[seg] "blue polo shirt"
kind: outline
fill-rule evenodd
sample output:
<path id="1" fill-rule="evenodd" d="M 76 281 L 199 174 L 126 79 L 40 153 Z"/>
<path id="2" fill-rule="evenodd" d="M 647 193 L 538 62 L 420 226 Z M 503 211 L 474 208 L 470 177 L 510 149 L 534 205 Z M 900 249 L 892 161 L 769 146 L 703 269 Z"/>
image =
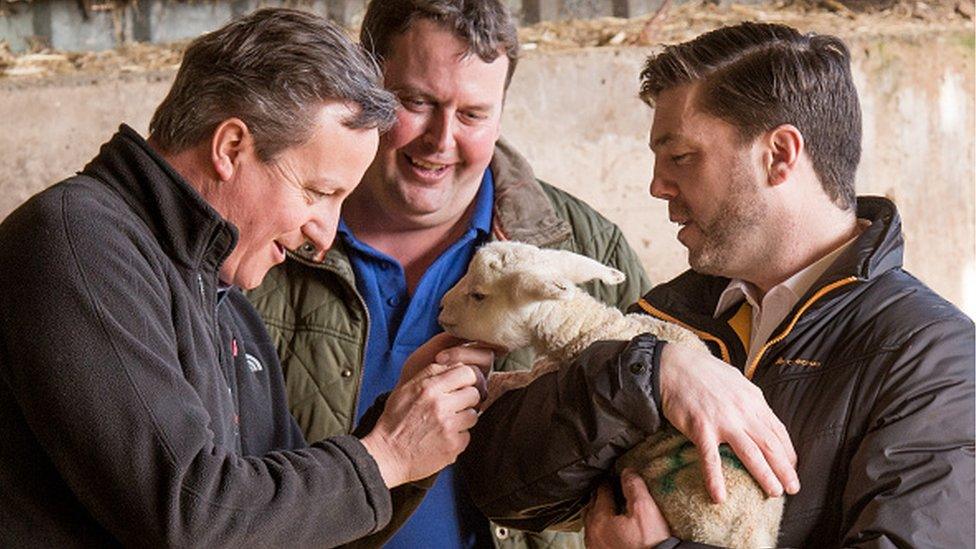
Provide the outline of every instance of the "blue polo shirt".
<path id="1" fill-rule="evenodd" d="M 363 376 L 357 413 L 357 421 L 380 394 L 390 391 L 398 381 L 403 363 L 413 351 L 442 330 L 437 321 L 442 297 L 465 273 L 476 248 L 489 238 L 491 227 L 494 189 L 491 169 L 486 169 L 475 202 L 470 228 L 434 261 L 421 278 L 413 295 L 409 294 L 403 268 L 395 259 L 359 241 L 341 219 L 337 232 L 347 248 L 356 279 L 357 289 L 364 299 L 370 316 L 370 325 L 365 355 Z M 461 490 L 451 465 L 441 472 L 435 484 L 417 510 L 385 547 L 414 549 L 420 547 L 456 548 L 481 547 L 491 544 L 487 520 L 475 509 Z"/>

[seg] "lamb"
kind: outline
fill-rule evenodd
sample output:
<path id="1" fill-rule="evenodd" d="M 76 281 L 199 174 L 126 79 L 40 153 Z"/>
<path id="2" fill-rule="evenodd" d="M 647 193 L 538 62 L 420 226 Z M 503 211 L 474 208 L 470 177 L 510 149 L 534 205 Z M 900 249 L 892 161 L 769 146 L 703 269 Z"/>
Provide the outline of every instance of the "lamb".
<path id="1" fill-rule="evenodd" d="M 490 374 L 485 408 L 507 390 L 528 384 L 532 379 L 569 362 L 593 342 L 603 339 L 629 339 L 647 331 L 671 343 L 704 348 L 703 342 L 683 327 L 638 314 L 625 314 L 596 300 L 576 285 L 593 280 L 616 285 L 624 280 L 624 274 L 589 258 L 566 251 L 541 249 L 517 242 L 494 242 L 481 247 L 472 260 L 465 276 L 443 297 L 439 320 L 446 331 L 458 337 L 483 342 L 503 352 L 532 346 L 538 357 L 531 371 Z M 678 538 L 728 547 L 775 547 L 785 498 L 768 498 L 734 455 L 724 445 L 721 450 L 727 497 L 723 504 L 712 504 L 707 491 L 694 444 L 670 427 L 648 438 L 619 459 L 616 468 L 631 467 L 642 476 L 673 532 Z"/>

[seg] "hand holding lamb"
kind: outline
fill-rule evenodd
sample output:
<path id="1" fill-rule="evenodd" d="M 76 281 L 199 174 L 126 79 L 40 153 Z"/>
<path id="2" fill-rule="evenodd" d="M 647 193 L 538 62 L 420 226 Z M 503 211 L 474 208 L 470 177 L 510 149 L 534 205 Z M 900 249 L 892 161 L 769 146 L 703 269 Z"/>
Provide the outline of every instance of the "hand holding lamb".
<path id="1" fill-rule="evenodd" d="M 469 266 L 468 272 L 443 299 L 440 320 L 446 331 L 457 337 L 482 342 L 502 352 L 532 346 L 538 357 L 531 371 L 498 373 L 489 375 L 487 406 L 507 390 L 526 385 L 534 378 L 567 364 L 596 340 L 630 339 L 647 331 L 670 343 L 705 349 L 704 344 L 687 329 L 643 315 L 624 313 L 602 304 L 576 286 L 592 279 L 618 285 L 625 275 L 594 260 L 570 252 L 542 249 L 515 242 L 494 242 L 479 249 Z M 640 473 L 675 535 L 683 539 L 731 547 L 764 547 L 775 546 L 784 498 L 768 498 L 737 459 L 724 445 L 721 460 L 728 498 L 721 504 L 712 504 L 699 464 L 698 452 L 689 440 L 669 428 L 652 436 L 621 457 L 616 468 L 629 467 Z"/>

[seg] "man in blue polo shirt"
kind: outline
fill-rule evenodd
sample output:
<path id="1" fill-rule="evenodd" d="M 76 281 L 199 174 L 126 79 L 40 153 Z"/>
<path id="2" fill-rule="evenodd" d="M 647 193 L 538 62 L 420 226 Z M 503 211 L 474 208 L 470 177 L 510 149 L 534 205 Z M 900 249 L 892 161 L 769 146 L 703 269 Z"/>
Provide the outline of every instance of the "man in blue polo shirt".
<path id="1" fill-rule="evenodd" d="M 357 239 L 345 220 L 340 221 L 338 233 L 346 247 L 356 276 L 357 289 L 364 299 L 372 322 L 366 347 L 364 371 L 357 411 L 357 421 L 378 397 L 392 388 L 400 378 L 400 367 L 413 351 L 442 330 L 437 320 L 440 298 L 463 276 L 476 248 L 487 240 L 490 234 L 492 201 L 494 192 L 491 172 L 486 170 L 473 205 L 473 212 L 467 230 L 427 268 L 413 288 L 409 288 L 403 266 L 393 257 Z"/>
<path id="2" fill-rule="evenodd" d="M 395 127 L 381 137 L 378 155 L 343 208 L 338 240 L 320 262 L 313 247 L 299 252 L 270 274 L 262 287 L 250 295 L 269 328 L 282 359 L 291 411 L 310 440 L 348 430 L 377 396 L 393 388 L 406 356 L 441 330 L 436 321 L 442 296 L 463 274 L 477 246 L 489 239 L 509 239 L 582 253 L 623 271 L 629 280 L 620 286 L 590 285 L 587 289 L 601 300 L 625 309 L 650 287 L 638 260 L 617 227 L 581 201 L 536 179 L 525 159 L 498 138 L 505 93 L 518 57 L 517 31 L 503 0 L 383 0 L 370 3 L 363 22 L 361 42 L 379 58 L 386 85 L 400 100 Z M 469 502 L 451 467 L 442 471 L 418 509 L 387 544 L 393 547 L 471 547 L 492 544 L 491 537 L 523 539 L 523 534 L 492 526 Z M 528 353 L 511 353 L 495 366 L 502 370 L 528 368 L 532 362 Z M 553 543 L 556 534 L 544 534 L 542 544 Z M 555 542 L 580 545 L 580 538 Z"/>
<path id="3" fill-rule="evenodd" d="M 366 348 L 361 389 L 357 412 L 357 422 L 378 397 L 396 385 L 402 364 L 412 352 L 442 330 L 437 321 L 440 299 L 463 275 L 477 246 L 486 241 L 490 235 L 494 189 L 490 170 L 485 170 L 473 204 L 467 228 L 410 286 L 404 268 L 394 255 L 389 255 L 358 239 L 344 220 L 340 223 L 339 236 L 345 245 L 355 274 L 357 289 L 365 300 L 371 322 Z M 479 533 L 487 533 L 487 529 L 476 527 L 485 522 L 470 505 L 457 505 L 454 500 L 454 480 L 453 466 L 443 470 L 414 515 L 394 537 L 387 546 L 418 547 L 418 543 L 441 539 L 470 541 L 459 546 L 475 546 Z"/>

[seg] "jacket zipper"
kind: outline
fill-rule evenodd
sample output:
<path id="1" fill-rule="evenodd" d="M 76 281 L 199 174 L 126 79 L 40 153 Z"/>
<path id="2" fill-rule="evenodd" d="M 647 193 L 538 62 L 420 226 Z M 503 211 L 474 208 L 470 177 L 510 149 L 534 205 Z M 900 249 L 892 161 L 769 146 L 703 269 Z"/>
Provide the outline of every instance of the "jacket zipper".
<path id="1" fill-rule="evenodd" d="M 197 272 L 196 276 L 201 298 L 201 303 L 204 309 L 208 309 L 212 312 L 211 322 L 212 340 L 215 345 L 217 364 L 221 380 L 225 381 L 225 387 L 232 405 L 235 417 L 239 419 L 239 405 L 238 398 L 231 385 L 224 370 L 225 353 L 223 347 L 220 335 L 219 323 L 218 319 L 219 315 L 219 304 L 215 294 L 212 307 L 211 308 L 207 298 L 205 283 L 201 274 Z M 234 438 L 238 452 L 242 450 L 241 444 L 239 423 L 235 421 L 233 427 Z"/>
<path id="2" fill-rule="evenodd" d="M 362 338 L 360 367 L 359 368 L 355 387 L 354 388 L 354 396 L 352 410 L 350 416 L 352 419 L 347 431 L 351 433 L 356 423 L 355 418 L 358 412 L 358 408 L 360 397 L 361 387 L 364 375 L 365 365 L 365 355 L 368 343 L 368 337 L 371 319 L 370 321 L 369 311 L 364 299 L 358 292 L 354 286 L 351 291 L 357 298 L 362 309 L 366 324 L 365 337 Z M 343 283 L 348 284 L 343 278 Z"/>
<path id="3" fill-rule="evenodd" d="M 762 357 L 769 348 L 786 338 L 793 329 L 800 318 L 812 304 L 828 293 L 840 287 L 856 282 L 858 279 L 854 276 L 850 276 L 827 285 L 819 289 L 811 298 L 807 300 L 794 316 L 786 328 L 778 335 L 770 340 L 762 347 L 753 360 L 747 367 L 745 371 L 745 376 L 751 380 L 755 372 Z"/>

